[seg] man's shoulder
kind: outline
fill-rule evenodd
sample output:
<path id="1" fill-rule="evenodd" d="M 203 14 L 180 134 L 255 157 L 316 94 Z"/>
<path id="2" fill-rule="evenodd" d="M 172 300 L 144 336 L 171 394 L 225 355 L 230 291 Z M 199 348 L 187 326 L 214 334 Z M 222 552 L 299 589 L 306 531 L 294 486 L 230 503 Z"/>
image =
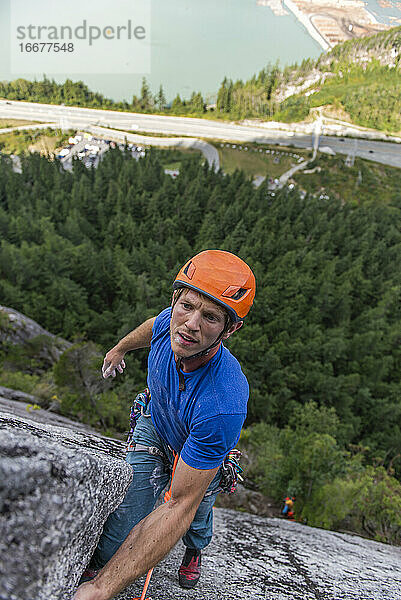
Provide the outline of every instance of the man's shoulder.
<path id="1" fill-rule="evenodd" d="M 152 336 L 156 336 L 164 331 L 169 328 L 171 317 L 171 307 L 167 307 L 156 317 L 153 325 L 152 332 Z"/>
<path id="2" fill-rule="evenodd" d="M 243 375 L 242 369 L 240 363 L 236 357 L 231 353 L 229 349 L 222 345 L 222 350 L 220 359 L 218 365 L 222 371 L 227 371 L 236 377 L 244 378 L 246 379 L 244 373 Z"/>
<path id="3" fill-rule="evenodd" d="M 220 357 L 215 364 L 215 368 L 211 368 L 209 372 L 215 392 L 226 398 L 234 395 L 239 398 L 247 399 L 249 394 L 249 385 L 246 377 L 242 370 L 238 360 L 228 349 L 223 346 Z"/>

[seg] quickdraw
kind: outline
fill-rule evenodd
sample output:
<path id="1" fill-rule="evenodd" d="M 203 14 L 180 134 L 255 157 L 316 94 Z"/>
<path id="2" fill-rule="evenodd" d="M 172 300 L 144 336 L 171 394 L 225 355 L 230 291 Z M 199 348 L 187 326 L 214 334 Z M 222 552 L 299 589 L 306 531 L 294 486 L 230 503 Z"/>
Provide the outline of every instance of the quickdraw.
<path id="1" fill-rule="evenodd" d="M 220 488 L 221 492 L 229 494 L 235 493 L 238 483 L 243 481 L 241 474 L 243 471 L 239 463 L 242 454 L 240 450 L 236 449 L 232 449 L 227 455 L 221 466 L 221 473 Z"/>
<path id="2" fill-rule="evenodd" d="M 150 400 L 150 391 L 146 387 L 144 391 L 139 393 L 135 398 L 132 407 L 131 405 L 130 420 L 130 431 L 128 435 L 126 451 L 128 452 L 134 449 L 135 445 L 133 441 L 133 436 L 135 427 L 140 416 L 145 414 L 145 412 Z"/>

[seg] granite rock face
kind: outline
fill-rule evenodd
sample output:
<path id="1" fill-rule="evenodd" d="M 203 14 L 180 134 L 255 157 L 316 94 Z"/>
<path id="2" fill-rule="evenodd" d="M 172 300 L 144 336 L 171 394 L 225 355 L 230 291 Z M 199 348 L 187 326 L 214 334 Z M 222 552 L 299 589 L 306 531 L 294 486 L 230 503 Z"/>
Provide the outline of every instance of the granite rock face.
<path id="1" fill-rule="evenodd" d="M 233 509 L 265 517 L 278 517 L 280 514 L 282 506 L 276 503 L 270 498 L 259 492 L 248 489 L 239 483 L 234 494 L 220 494 L 217 498 L 216 505 L 220 508 L 226 508 Z"/>
<path id="2" fill-rule="evenodd" d="M 42 408 L 35 404 L 36 400 L 35 396 L 0 386 L 0 413 L 7 413 L 11 416 L 16 416 L 33 421 L 46 424 L 56 425 L 77 431 L 81 431 L 91 433 L 99 438 L 99 434 L 90 426 L 68 418 L 53 411 Z"/>
<path id="3" fill-rule="evenodd" d="M 202 557 L 202 577 L 194 591 L 187 592 L 178 587 L 177 572 L 184 550 L 181 541 L 167 558 L 155 568 L 147 595 L 154 600 L 364 600 L 397 600 L 401 598 L 401 548 L 387 545 L 350 535 L 327 531 L 276 518 L 265 518 L 228 509 L 214 509 L 214 536 L 211 544 L 204 551 Z M 115 600 L 130 600 L 134 597 L 140 597 L 144 579 L 142 578 L 117 596 Z"/>
<path id="4" fill-rule="evenodd" d="M 5 343 L 13 345 L 28 346 L 33 346 L 32 350 L 38 360 L 42 361 L 48 367 L 57 362 L 63 352 L 71 346 L 71 343 L 47 331 L 36 322 L 28 317 L 11 308 L 5 307 L 0 305 L 0 344 Z"/>
<path id="5" fill-rule="evenodd" d="M 0 385 L 0 402 L 2 401 L 6 402 L 9 401 L 15 404 L 25 403 L 25 407 L 29 404 L 35 404 L 36 398 L 34 395 L 23 392 L 19 390 L 13 390 L 15 389 L 5 387 Z M 1 411 L 1 404 L 0 409 Z"/>
<path id="6" fill-rule="evenodd" d="M 124 453 L 122 443 L 85 432 L 35 422 L 3 411 L 0 418 L 0 600 L 70 600 L 81 573 L 92 553 L 107 514 L 120 502 L 131 477 L 129 468 L 121 459 Z M 212 542 L 203 552 L 202 577 L 194 591 L 184 591 L 178 586 L 177 571 L 185 549 L 180 541 L 167 557 L 155 568 L 147 596 L 155 600 L 396 600 L 401 599 L 401 549 L 354 536 L 312 528 L 282 519 L 263 517 L 223 508 L 214 510 L 215 532 Z M 130 600 L 140 597 L 144 580 L 142 578 L 117 595 L 117 600 Z M 29 419 L 39 418 L 40 411 L 36 411 Z"/>
<path id="7" fill-rule="evenodd" d="M 2 412 L 0 419 L 0 598 L 10 600 L 69 600 L 84 568 L 90 559 L 107 516 L 121 501 L 132 477 L 131 468 L 122 460 L 123 446 L 121 442 L 105 439 L 86 432 L 72 430 L 62 427 L 39 423 Z"/>

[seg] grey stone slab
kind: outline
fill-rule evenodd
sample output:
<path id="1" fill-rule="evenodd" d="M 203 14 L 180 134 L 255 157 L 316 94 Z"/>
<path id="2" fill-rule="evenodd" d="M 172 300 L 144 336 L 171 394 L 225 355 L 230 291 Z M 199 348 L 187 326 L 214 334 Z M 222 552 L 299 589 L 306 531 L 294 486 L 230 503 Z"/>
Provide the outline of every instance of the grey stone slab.
<path id="1" fill-rule="evenodd" d="M 107 514 L 120 502 L 130 478 L 129 468 L 121 459 L 124 453 L 122 442 L 63 427 L 38 423 L 3 412 L 0 421 L 0 600 L 70 600 L 79 577 L 95 546 Z M 195 590 L 185 591 L 178 586 L 177 573 L 184 549 L 181 541 L 162 562 L 155 567 L 147 597 L 158 600 L 398 600 L 401 596 L 401 549 L 355 536 L 322 530 L 279 519 L 262 517 L 225 508 L 214 510 L 215 530 L 213 541 L 203 554 L 202 578 Z M 141 596 L 143 577 L 118 595 L 118 600 L 130 600 Z"/>
<path id="2" fill-rule="evenodd" d="M 44 336 L 49 338 L 59 345 L 60 348 L 64 350 L 72 345 L 71 343 L 49 332 L 32 319 L 17 311 L 11 308 L 0 305 L 0 312 L 7 316 L 9 321 L 9 325 L 7 328 L 0 332 L 0 340 L 3 340 L 13 344 L 21 344 L 38 336 Z"/>
<path id="3" fill-rule="evenodd" d="M 0 327 L 0 347 L 3 345 L 15 345 L 23 347 L 28 353 L 32 350 L 31 345 L 34 344 L 35 358 L 42 367 L 37 366 L 34 370 L 45 370 L 58 361 L 63 352 L 72 346 L 70 342 L 47 331 L 33 320 L 12 308 L 6 307 L 0 305 L 0 316 L 2 323 Z"/>
<path id="4" fill-rule="evenodd" d="M 50 410 L 42 408 L 32 408 L 37 399 L 35 397 L 28 394 L 0 386 L 0 413 L 7 413 L 11 416 L 15 416 L 41 423 L 61 426 L 72 430 L 83 431 L 96 435 L 96 431 L 88 425 L 70 419 Z"/>
<path id="5" fill-rule="evenodd" d="M 122 451 L 122 442 L 104 440 L 91 434 L 43 424 L 12 416 L 3 413 L 0 418 L 0 597 L 9 600 L 63 600 L 71 597 L 82 571 L 89 560 L 108 514 L 120 503 L 132 476 L 131 468 L 121 459 Z"/>
<path id="6" fill-rule="evenodd" d="M 201 580 L 195 590 L 188 592 L 179 588 L 176 574 L 185 548 L 180 542 L 166 559 L 155 568 L 147 596 L 155 600 L 183 600 L 184 598 L 202 600 L 396 600 L 401 599 L 401 549 L 355 536 L 327 531 L 279 519 L 260 517 L 227 509 L 215 509 L 215 534 L 211 544 L 203 553 L 203 571 Z M 118 595 L 118 600 L 130 600 L 141 595 L 143 578 Z"/>

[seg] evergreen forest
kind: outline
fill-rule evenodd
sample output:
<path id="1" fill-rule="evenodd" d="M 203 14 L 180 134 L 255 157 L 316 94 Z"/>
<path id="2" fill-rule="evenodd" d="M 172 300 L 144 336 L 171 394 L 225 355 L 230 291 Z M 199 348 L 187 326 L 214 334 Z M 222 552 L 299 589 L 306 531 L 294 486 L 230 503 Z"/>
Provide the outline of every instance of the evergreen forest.
<path id="1" fill-rule="evenodd" d="M 151 150 L 137 162 L 127 148 L 108 151 L 96 170 L 75 161 L 72 172 L 64 171 L 58 163 L 35 154 L 22 157 L 22 173 L 14 172 L 9 157 L 0 156 L 0 303 L 26 314 L 51 332 L 74 343 L 53 366 L 38 358 L 46 339 L 37 339 L 27 348 L 0 345 L 0 384 L 34 393 L 44 408 L 57 401 L 61 413 L 81 419 L 112 435 L 126 431 L 131 398 L 146 384 L 146 351 L 128 355 L 126 374 L 111 381 L 100 378 L 100 366 L 104 355 L 123 335 L 170 304 L 171 284 L 180 266 L 195 253 L 206 248 L 221 248 L 238 254 L 253 267 L 258 285 L 254 306 L 243 328 L 228 341 L 249 380 L 251 391 L 247 423 L 240 443 L 250 457 L 247 476 L 258 489 L 279 500 L 288 493 L 296 495 L 296 517 L 316 526 L 351 530 L 382 541 L 401 543 L 401 194 L 397 188 L 388 201 L 349 202 L 333 197 L 300 196 L 295 189 L 284 188 L 273 196 L 266 182 L 256 189 L 241 170 L 229 175 L 211 170 L 197 156 L 189 156 L 176 180 L 164 173 L 159 150 Z M 0 329 L 8 327 L 0 313 Z"/>

